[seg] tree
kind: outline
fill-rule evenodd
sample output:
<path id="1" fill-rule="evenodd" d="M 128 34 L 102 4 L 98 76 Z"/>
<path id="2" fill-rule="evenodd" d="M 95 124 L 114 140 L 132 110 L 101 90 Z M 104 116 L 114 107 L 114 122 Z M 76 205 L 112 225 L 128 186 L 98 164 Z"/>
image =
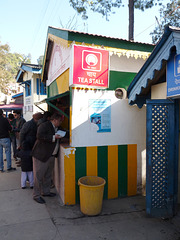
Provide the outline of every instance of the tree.
<path id="1" fill-rule="evenodd" d="M 7 66 L 8 71 L 9 71 L 14 79 L 15 79 L 15 77 L 22 62 L 27 63 L 31 63 L 31 56 L 30 54 L 26 55 L 17 53 L 8 53 L 7 57 L 8 61 Z"/>
<path id="2" fill-rule="evenodd" d="M 180 0 L 171 0 L 172 1 L 165 6 L 164 4 L 160 9 L 160 20 L 159 22 L 157 18 L 158 25 L 155 28 L 153 32 L 149 33 L 152 35 L 152 41 L 153 43 L 157 43 L 157 42 L 163 34 L 165 26 L 168 25 L 170 25 L 176 27 L 180 27 L 180 20 L 179 22 L 180 16 Z"/>
<path id="3" fill-rule="evenodd" d="M 0 91 L 6 94 L 8 92 L 9 84 L 9 83 L 14 82 L 15 82 L 15 78 L 22 61 L 23 62 L 30 63 L 31 61 L 30 57 L 31 58 L 30 54 L 26 56 L 27 55 L 23 55 L 16 53 L 10 53 L 10 48 L 8 44 L 6 44 L 2 45 L 0 41 Z"/>
<path id="4" fill-rule="evenodd" d="M 0 88 L 2 92 L 6 93 L 6 87 L 10 79 L 10 72 L 9 72 L 7 67 L 8 63 L 8 59 L 7 57 L 9 50 L 9 45 L 7 45 L 9 44 L 1 45 L 1 41 L 0 43 Z"/>
<path id="5" fill-rule="evenodd" d="M 94 12 L 97 12 L 101 14 L 106 17 L 106 20 L 108 20 L 111 14 L 115 13 L 114 9 L 118 8 L 123 7 L 127 4 L 127 0 L 81 0 L 83 1 L 77 0 L 69 0 L 70 5 L 81 15 L 83 19 L 87 19 L 88 15 L 87 11 L 90 10 Z M 134 8 L 139 9 L 142 11 L 157 5 L 162 5 L 163 0 L 130 0 L 128 1 L 129 11 L 129 40 L 134 40 Z"/>
<path id="6" fill-rule="evenodd" d="M 39 57 L 37 60 L 38 65 L 43 65 L 43 60 L 44 56 L 42 55 L 40 56 Z"/>

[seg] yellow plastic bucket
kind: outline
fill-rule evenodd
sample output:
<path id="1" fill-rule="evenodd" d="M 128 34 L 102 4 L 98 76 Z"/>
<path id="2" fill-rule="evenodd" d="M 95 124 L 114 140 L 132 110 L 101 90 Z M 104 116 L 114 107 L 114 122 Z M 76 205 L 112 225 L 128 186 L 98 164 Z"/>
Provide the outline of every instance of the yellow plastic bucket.
<path id="1" fill-rule="evenodd" d="M 83 214 L 87 215 L 92 216 L 100 214 L 100 213 L 102 209 L 103 196 L 104 190 L 104 186 L 106 182 L 103 178 L 95 176 L 86 176 L 79 179 L 78 182 L 80 193 L 80 209 Z"/>

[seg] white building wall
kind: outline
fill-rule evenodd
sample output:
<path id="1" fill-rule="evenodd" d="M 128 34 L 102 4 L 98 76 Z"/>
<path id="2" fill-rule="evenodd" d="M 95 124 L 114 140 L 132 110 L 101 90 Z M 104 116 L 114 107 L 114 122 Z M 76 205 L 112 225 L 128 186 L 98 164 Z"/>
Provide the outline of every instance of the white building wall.
<path id="1" fill-rule="evenodd" d="M 39 112 L 43 112 L 41 109 L 43 109 L 45 111 L 47 111 L 47 105 L 46 103 L 39 105 L 41 108 L 40 110 L 40 108 L 39 108 L 35 105 L 34 104 L 35 103 L 39 102 L 45 99 L 46 97 L 47 99 L 47 95 L 43 95 L 37 94 L 37 86 L 36 79 L 39 78 L 40 80 L 41 76 L 42 75 L 38 75 L 34 74 L 33 76 L 32 87 L 33 95 L 33 114 Z"/>
<path id="2" fill-rule="evenodd" d="M 127 99 L 122 100 L 115 98 L 114 91 L 88 90 L 89 91 L 73 89 L 72 96 L 72 142 L 71 146 L 75 147 L 98 146 L 116 145 L 131 144 L 137 144 L 137 163 L 138 167 L 137 172 L 138 185 L 141 184 L 141 180 L 145 181 L 144 176 L 143 178 L 144 172 L 142 170 L 142 166 L 145 166 L 146 136 L 146 110 L 144 106 L 141 110 L 135 106 L 129 106 Z M 90 122 L 89 111 L 89 99 L 111 99 L 111 132 L 97 132 L 98 128 L 96 124 Z"/>
<path id="3" fill-rule="evenodd" d="M 129 72 L 138 72 L 142 66 L 145 62 L 145 61 L 147 61 L 142 58 L 135 59 L 134 57 L 129 57 L 129 58 L 126 56 L 120 56 L 120 57 L 116 55 L 112 55 L 110 58 L 110 70 L 112 71 Z"/>
<path id="4" fill-rule="evenodd" d="M 37 102 L 41 101 L 47 97 L 47 95 L 37 95 L 37 91 L 36 80 L 37 78 L 41 78 L 41 76 L 37 74 L 34 74 L 30 72 L 25 72 L 23 76 L 23 81 L 31 80 L 31 96 L 27 96 L 26 98 L 25 88 L 24 91 L 24 100 L 23 117 L 24 117 L 26 121 L 28 121 L 32 119 L 32 115 L 35 113 L 39 112 L 43 112 L 41 109 L 34 105 L 35 102 Z M 47 104 L 46 103 L 39 106 L 45 111 L 47 111 Z"/>
<path id="5" fill-rule="evenodd" d="M 167 97 L 167 83 L 165 82 L 163 83 L 157 84 L 152 86 L 151 89 L 151 99 L 166 99 Z"/>

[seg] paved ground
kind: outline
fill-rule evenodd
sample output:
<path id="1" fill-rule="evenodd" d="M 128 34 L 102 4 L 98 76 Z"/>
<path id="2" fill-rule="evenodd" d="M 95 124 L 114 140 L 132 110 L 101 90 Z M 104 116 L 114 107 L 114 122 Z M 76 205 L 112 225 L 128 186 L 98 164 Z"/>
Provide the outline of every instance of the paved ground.
<path id="1" fill-rule="evenodd" d="M 23 191 L 20 186 L 20 170 L 18 167 L 17 171 L 9 173 L 0 173 L 0 240 L 77 240 L 146 240 L 176 240 L 180 239 L 180 208 L 177 215 L 172 219 L 168 220 L 149 218 L 146 216 L 145 209 L 145 198 L 141 196 L 132 197 L 114 200 L 107 200 L 103 202 L 103 210 L 100 216 L 92 217 L 88 217 L 83 215 L 80 211 L 79 205 L 71 206 L 63 206 L 57 195 L 55 198 L 46 198 L 46 204 L 44 205 L 39 204 L 32 200 L 32 189 L 28 188 Z"/>

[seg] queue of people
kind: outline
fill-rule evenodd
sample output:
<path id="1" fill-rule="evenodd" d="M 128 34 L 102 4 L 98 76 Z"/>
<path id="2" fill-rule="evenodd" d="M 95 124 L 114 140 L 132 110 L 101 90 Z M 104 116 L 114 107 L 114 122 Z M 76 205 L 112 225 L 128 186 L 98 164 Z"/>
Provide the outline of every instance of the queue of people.
<path id="1" fill-rule="evenodd" d="M 52 173 L 53 173 L 55 157 L 57 156 L 59 148 L 59 143 L 61 136 L 56 133 L 62 122 L 63 118 L 61 114 L 57 113 L 52 114 L 49 112 L 41 113 L 37 113 L 33 114 L 32 119 L 26 122 L 25 120 L 18 111 L 14 111 L 13 114 L 9 114 L 8 119 L 3 116 L 3 112 L 0 108 L 0 172 L 4 172 L 3 149 L 4 147 L 6 156 L 7 164 L 7 171 L 12 171 L 17 169 L 11 166 L 11 143 L 12 145 L 14 159 L 19 158 L 21 159 L 21 185 L 22 189 L 25 189 L 27 180 L 28 179 L 30 186 L 33 190 L 33 198 L 36 202 L 42 204 L 46 202 L 43 197 L 54 197 L 56 194 L 50 191 L 51 187 L 52 179 Z"/>

